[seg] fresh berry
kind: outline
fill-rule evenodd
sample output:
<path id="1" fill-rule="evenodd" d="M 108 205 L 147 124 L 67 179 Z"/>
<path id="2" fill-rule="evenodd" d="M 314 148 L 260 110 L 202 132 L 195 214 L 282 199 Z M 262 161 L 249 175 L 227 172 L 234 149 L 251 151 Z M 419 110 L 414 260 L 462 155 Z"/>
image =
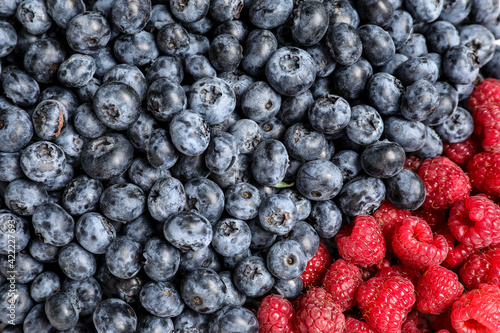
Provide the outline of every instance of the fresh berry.
<path id="1" fill-rule="evenodd" d="M 500 154 L 488 152 L 482 152 L 477 154 L 468 162 L 467 171 L 471 181 L 472 186 L 480 191 L 480 192 L 498 197 L 500 197 Z"/>
<path id="2" fill-rule="evenodd" d="M 487 105 L 493 103 L 500 102 L 500 81 L 496 79 L 492 78 L 488 78 L 481 82 L 472 92 L 469 97 L 468 102 L 469 109 L 474 110 L 481 106 Z"/>
<path id="3" fill-rule="evenodd" d="M 331 256 L 327 248 L 323 242 L 320 242 L 318 249 L 313 257 L 308 262 L 305 271 L 301 274 L 300 278 L 303 284 L 303 288 L 305 289 L 311 286 L 319 286 L 321 283 L 326 272 L 332 261 Z"/>
<path id="4" fill-rule="evenodd" d="M 425 221 L 416 217 L 409 217 L 402 222 L 401 226 L 396 229 L 393 236 L 392 245 L 395 253 L 402 263 L 418 270 L 425 270 L 430 266 L 440 264 L 446 258 L 448 250 L 448 244 L 445 238 L 440 235 L 433 237 L 432 231 Z"/>
<path id="5" fill-rule="evenodd" d="M 459 274 L 461 280 L 467 289 L 471 290 L 477 288 L 482 283 L 486 283 L 500 287 L 500 248 L 493 248 L 482 252 L 473 254 L 468 257 L 464 264 L 460 269 Z"/>
<path id="6" fill-rule="evenodd" d="M 403 220 L 411 215 L 410 212 L 396 208 L 386 200 L 382 204 L 372 215 L 375 219 L 381 226 L 384 237 L 388 251 L 392 252 L 392 236 L 396 228 L 400 225 Z"/>
<path id="7" fill-rule="evenodd" d="M 292 319 L 295 314 L 295 311 L 290 302 L 279 295 L 273 294 L 265 297 L 258 308 L 257 317 L 259 324 L 259 333 L 289 333 L 293 332 Z"/>
<path id="8" fill-rule="evenodd" d="M 386 278 L 380 277 L 374 277 L 361 285 L 358 290 L 356 296 L 356 300 L 366 322 L 372 326 L 378 333 L 399 333 L 401 330 L 401 326 L 416 301 L 416 297 L 413 284 L 407 279 L 399 277 L 390 277 Z"/>
<path id="9" fill-rule="evenodd" d="M 407 279 L 411 281 L 414 286 L 416 286 L 421 276 L 421 272 L 410 267 L 402 264 L 392 266 L 388 267 L 381 267 L 380 270 L 376 273 L 375 277 L 402 277 Z"/>
<path id="10" fill-rule="evenodd" d="M 368 324 L 360 320 L 358 320 L 352 317 L 347 317 L 345 322 L 346 326 L 345 331 L 344 329 L 343 333 L 377 333 L 377 331 Z"/>
<path id="11" fill-rule="evenodd" d="M 342 312 L 343 312 L 351 308 L 356 304 L 355 297 L 356 291 L 363 281 L 361 273 L 357 266 L 347 262 L 342 259 L 338 259 L 329 267 L 323 280 L 323 286 L 332 296 L 336 304 L 340 307 Z"/>
<path id="12" fill-rule="evenodd" d="M 444 236 L 448 243 L 448 254 L 446 258 L 442 263 L 443 266 L 450 269 L 455 269 L 461 267 L 467 258 L 474 252 L 474 248 L 471 246 L 467 246 L 464 244 L 459 242 L 454 238 L 448 227 L 439 229 L 436 233 Z"/>
<path id="13" fill-rule="evenodd" d="M 428 159 L 424 161 L 419 169 L 418 174 L 424 183 L 427 193 L 426 198 L 422 206 L 427 209 L 446 209 L 451 208 L 456 201 L 468 197 L 471 187 L 469 177 L 456 164 L 446 157 L 439 156 L 432 159 Z"/>
<path id="14" fill-rule="evenodd" d="M 480 248 L 492 245 L 500 244 L 500 207 L 483 195 L 476 195 L 463 200 L 457 201 L 451 210 L 448 221 L 448 225 L 452 234 L 457 240 L 466 245 L 476 248 Z"/>
<path id="15" fill-rule="evenodd" d="M 413 171 L 417 173 L 423 161 L 417 156 L 413 155 L 411 156 L 409 156 L 406 160 L 403 168 L 406 169 Z"/>
<path id="16" fill-rule="evenodd" d="M 430 325 L 426 317 L 423 313 L 413 310 L 407 317 L 406 321 L 403 324 L 401 333 L 428 333 L 432 332 Z"/>
<path id="17" fill-rule="evenodd" d="M 383 258 L 386 251 L 385 242 L 382 231 L 376 220 L 372 216 L 366 215 L 360 215 L 355 218 L 353 222 L 339 231 L 335 238 L 338 248 L 339 253 L 343 259 L 354 264 L 363 266 L 372 265 L 380 262 Z"/>
<path id="18" fill-rule="evenodd" d="M 442 312 L 452 305 L 462 294 L 464 290 L 463 285 L 458 280 L 457 274 L 445 268 L 438 265 L 430 267 L 423 273 L 418 282 L 416 290 L 418 296 L 417 301 L 417 307 L 418 311 L 429 314 L 438 314 Z"/>
<path id="19" fill-rule="evenodd" d="M 481 284 L 478 289 L 471 290 L 460 297 L 453 305 L 451 313 L 451 322 L 457 333 L 493 333 L 500 332 L 500 318 L 498 314 L 500 313 L 500 287 L 487 284 Z"/>
<path id="20" fill-rule="evenodd" d="M 411 212 L 412 216 L 415 216 L 426 221 L 430 228 L 434 231 L 438 230 L 442 225 L 445 225 L 447 221 L 446 212 L 445 210 L 426 209 L 421 207 L 421 208 Z"/>
<path id="21" fill-rule="evenodd" d="M 447 157 L 458 165 L 464 170 L 468 162 L 472 159 L 474 155 L 482 151 L 481 144 L 479 140 L 475 135 L 471 135 L 470 137 L 462 141 L 457 143 L 453 143 L 443 142 L 443 152 Z"/>
<path id="22" fill-rule="evenodd" d="M 335 303 L 331 295 L 324 288 L 311 288 L 301 300 L 300 307 L 297 311 L 296 322 L 296 327 L 300 333 L 318 333 L 322 332 L 343 333 L 345 322 L 345 318 L 339 307 Z"/>
<path id="23" fill-rule="evenodd" d="M 500 152 L 500 105 L 497 104 L 480 105 L 473 113 L 474 127 L 474 134 L 480 138 L 482 144 L 482 148 L 486 151 L 495 152 Z"/>

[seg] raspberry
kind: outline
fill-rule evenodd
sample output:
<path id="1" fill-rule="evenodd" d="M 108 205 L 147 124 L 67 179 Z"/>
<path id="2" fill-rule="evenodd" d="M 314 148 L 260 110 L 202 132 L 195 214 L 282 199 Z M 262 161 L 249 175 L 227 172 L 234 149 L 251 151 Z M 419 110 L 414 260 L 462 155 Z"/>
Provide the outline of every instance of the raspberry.
<path id="1" fill-rule="evenodd" d="M 338 246 L 338 250 L 343 259 L 356 265 L 365 266 L 379 263 L 383 258 L 386 251 L 384 238 L 380 227 L 376 220 L 372 216 L 366 215 L 360 215 L 355 218 L 353 222 L 340 230 L 334 239 Z"/>
<path id="2" fill-rule="evenodd" d="M 473 91 L 470 95 L 468 101 L 468 106 L 470 110 L 475 111 L 479 106 L 486 105 L 493 103 L 500 102 L 500 81 L 496 79 L 492 78 L 487 78 L 477 85 Z"/>
<path id="3" fill-rule="evenodd" d="M 345 326 L 345 319 L 340 309 L 334 302 L 331 295 L 323 288 L 310 288 L 302 299 L 300 305 L 300 309 L 298 309 L 296 319 L 296 326 L 300 333 L 319 333 L 323 332 L 342 333 Z"/>
<path id="4" fill-rule="evenodd" d="M 323 280 L 323 286 L 332 296 L 334 301 L 340 308 L 342 312 L 343 312 L 355 306 L 355 293 L 363 281 L 361 273 L 356 265 L 348 263 L 342 259 L 338 259 L 328 269 Z"/>
<path id="5" fill-rule="evenodd" d="M 455 269 L 461 267 L 467 258 L 474 252 L 474 248 L 471 246 L 467 246 L 462 243 L 458 242 L 452 235 L 448 227 L 438 230 L 436 233 L 444 236 L 448 243 L 448 253 L 446 259 L 442 263 L 443 266 L 450 269 Z"/>
<path id="6" fill-rule="evenodd" d="M 374 277 L 362 284 L 358 289 L 356 296 L 356 300 L 366 322 L 374 328 L 380 333 L 399 333 L 401 330 L 401 326 L 415 302 L 416 297 L 412 283 L 407 279 L 399 277 Z"/>
<path id="7" fill-rule="evenodd" d="M 412 215 L 420 218 L 426 221 L 432 231 L 438 230 L 441 226 L 446 224 L 447 221 L 446 212 L 445 210 L 435 210 L 433 209 L 429 210 L 421 207 L 413 212 L 412 210 Z"/>
<path id="8" fill-rule="evenodd" d="M 471 181 L 472 186 L 484 193 L 492 195 L 496 197 L 500 197 L 500 154 L 488 152 L 482 152 L 477 154 L 468 162 L 467 171 Z"/>
<path id="9" fill-rule="evenodd" d="M 327 248 L 322 241 L 320 243 L 318 249 L 313 257 L 308 262 L 305 271 L 301 274 L 300 278 L 303 284 L 303 288 L 305 289 L 311 286 L 319 286 L 323 279 L 325 273 L 327 269 L 330 265 L 332 261 L 331 256 Z"/>
<path id="10" fill-rule="evenodd" d="M 451 319 L 450 316 L 451 312 L 451 308 L 441 314 L 437 315 L 428 315 L 429 321 L 432 329 L 436 330 L 437 331 L 442 329 L 446 332 L 447 331 L 450 333 L 456 333 L 456 331 L 453 327 L 451 323 Z"/>
<path id="11" fill-rule="evenodd" d="M 402 264 L 398 264 L 390 267 L 382 267 L 379 271 L 375 276 L 380 277 L 403 277 L 409 279 L 415 287 L 418 283 L 418 281 L 421 276 L 421 274 L 419 271 Z"/>
<path id="12" fill-rule="evenodd" d="M 430 327 L 429 323 L 425 315 L 417 311 L 411 311 L 406 320 L 402 326 L 402 333 L 429 333 L 434 332 Z"/>
<path id="13" fill-rule="evenodd" d="M 355 319 L 351 317 L 347 317 L 345 322 L 346 326 L 346 327 L 343 333 L 376 333 L 378 332 L 374 329 L 368 324 L 362 321 Z"/>
<path id="14" fill-rule="evenodd" d="M 395 253 L 402 263 L 412 268 L 422 271 L 433 265 L 438 265 L 446 258 L 448 250 L 448 244 L 445 238 L 441 234 L 434 237 L 430 228 L 424 220 L 416 217 L 409 217 L 402 222 L 401 226 L 397 228 L 393 236 L 392 244 Z"/>
<path id="15" fill-rule="evenodd" d="M 453 143 L 443 142 L 443 154 L 458 165 L 464 170 L 469 160 L 473 158 L 474 155 L 482 151 L 481 144 L 479 140 L 476 136 L 472 135 L 463 141 L 457 143 Z"/>
<path id="16" fill-rule="evenodd" d="M 451 322 L 457 333 L 496 333 L 500 332 L 500 288 L 489 284 L 481 284 L 478 288 L 470 291 L 464 294 L 453 304 L 451 314 Z"/>
<path id="17" fill-rule="evenodd" d="M 380 225 L 382 229 L 388 252 L 392 252 L 392 236 L 396 227 L 400 225 L 403 220 L 411 215 L 409 211 L 399 209 L 395 207 L 386 200 L 382 204 L 372 215 L 375 219 Z"/>
<path id="18" fill-rule="evenodd" d="M 293 308 L 291 303 L 280 295 L 273 294 L 265 297 L 262 301 L 258 309 L 257 316 L 259 324 L 259 333 L 289 333 L 293 332 L 292 319 L 295 314 L 295 310 Z"/>
<path id="19" fill-rule="evenodd" d="M 455 302 L 462 294 L 464 290 L 463 286 L 458 280 L 457 274 L 445 268 L 438 265 L 435 265 L 430 267 L 423 273 L 418 282 L 416 290 L 418 295 L 417 302 L 417 307 L 418 311 L 428 314 L 438 314 L 443 312 Z"/>
<path id="20" fill-rule="evenodd" d="M 457 201 L 451 210 L 448 222 L 449 229 L 454 237 L 463 244 L 477 248 L 487 247 L 491 245 L 500 244 L 500 207 L 483 195 L 477 195 L 466 199 Z"/>
<path id="21" fill-rule="evenodd" d="M 492 248 L 480 253 L 472 254 L 465 262 L 459 272 L 460 278 L 468 290 L 477 288 L 482 283 L 488 283 L 500 287 L 500 249 Z"/>
<path id="22" fill-rule="evenodd" d="M 426 159 L 419 169 L 418 174 L 425 186 L 427 192 L 425 201 L 422 206 L 426 209 L 446 209 L 451 208 L 456 201 L 467 198 L 471 189 L 469 178 L 460 167 L 446 157 L 439 156 L 432 159 Z"/>
<path id="23" fill-rule="evenodd" d="M 414 155 L 411 156 L 406 159 L 406 160 L 403 168 L 406 169 L 410 170 L 416 173 L 418 172 L 418 170 L 422 163 L 422 160 L 418 157 Z"/>
<path id="24" fill-rule="evenodd" d="M 485 151 L 496 152 L 500 152 L 500 104 L 491 104 L 478 107 L 472 114 L 474 121 L 474 134 L 480 138 L 482 147 Z"/>

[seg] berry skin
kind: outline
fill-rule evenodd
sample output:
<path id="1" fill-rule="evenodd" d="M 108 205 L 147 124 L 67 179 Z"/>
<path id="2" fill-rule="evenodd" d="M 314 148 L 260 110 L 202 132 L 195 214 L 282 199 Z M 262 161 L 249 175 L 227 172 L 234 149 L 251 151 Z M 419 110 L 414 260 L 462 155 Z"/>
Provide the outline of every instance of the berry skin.
<path id="1" fill-rule="evenodd" d="M 293 333 L 293 325 L 292 320 L 295 314 L 295 311 L 291 303 L 280 295 L 273 294 L 265 297 L 262 301 L 258 309 L 257 316 L 259 324 L 259 333 Z"/>
<path id="2" fill-rule="evenodd" d="M 495 153 L 500 152 L 500 106 L 497 102 L 497 104 L 480 105 L 472 114 L 474 122 L 474 134 L 480 137 L 483 149 L 486 151 L 495 152 Z"/>
<path id="3" fill-rule="evenodd" d="M 386 251 L 385 242 L 382 231 L 376 220 L 372 216 L 366 215 L 358 215 L 351 224 L 341 229 L 335 238 L 338 248 L 339 253 L 343 259 L 356 265 L 365 266 L 376 264 L 382 260 Z"/>
<path id="4" fill-rule="evenodd" d="M 464 170 L 468 162 L 472 159 L 474 155 L 482 151 L 481 144 L 479 140 L 475 135 L 471 135 L 471 136 L 463 141 L 457 143 L 453 143 L 443 142 L 443 153 L 450 159 L 458 165 Z"/>
<path id="5" fill-rule="evenodd" d="M 500 287 L 500 248 L 494 248 L 486 251 L 470 255 L 460 269 L 459 274 L 461 280 L 467 289 L 470 290 L 477 288 L 482 283 L 486 283 Z"/>
<path id="6" fill-rule="evenodd" d="M 417 307 L 418 311 L 429 314 L 438 314 L 442 312 L 452 305 L 462 294 L 464 290 L 463 285 L 458 280 L 457 274 L 441 266 L 436 265 L 428 268 L 420 278 L 417 285 L 416 290 L 418 296 L 417 301 Z"/>
<path id="7" fill-rule="evenodd" d="M 474 252 L 474 248 L 471 246 L 467 246 L 462 243 L 458 242 L 453 236 L 448 228 L 442 228 L 435 233 L 443 235 L 446 239 L 448 243 L 448 254 L 446 258 L 442 263 L 443 266 L 449 269 L 453 269 L 460 268 L 468 257 Z"/>
<path id="8" fill-rule="evenodd" d="M 481 82 L 473 91 L 469 96 L 468 105 L 469 109 L 473 111 L 479 107 L 493 103 L 500 102 L 500 80 L 492 78 L 488 78 Z"/>
<path id="9" fill-rule="evenodd" d="M 411 216 L 410 212 L 396 208 L 386 200 L 372 215 L 375 219 L 381 226 L 384 237 L 388 251 L 392 252 L 392 236 L 396 227 L 398 227 L 405 218 Z"/>
<path id="10" fill-rule="evenodd" d="M 432 231 L 425 221 L 416 217 L 409 217 L 402 222 L 401 226 L 396 229 L 393 236 L 392 245 L 395 253 L 402 263 L 418 270 L 422 271 L 433 265 L 439 264 L 446 258 L 448 251 L 448 244 L 444 236 L 440 235 L 433 237 Z"/>
<path id="11" fill-rule="evenodd" d="M 480 248 L 492 245 L 500 244 L 500 207 L 483 195 L 478 195 L 456 202 L 451 210 L 448 221 L 448 225 L 452 234 L 457 240 L 466 245 L 476 248 Z"/>
<path id="12" fill-rule="evenodd" d="M 305 271 L 301 274 L 300 278 L 303 284 L 303 288 L 306 289 L 311 286 L 319 286 L 321 283 L 326 272 L 328 267 L 332 264 L 332 260 L 331 256 L 323 242 L 320 242 L 319 246 L 314 256 L 308 262 Z"/>
<path id="13" fill-rule="evenodd" d="M 446 211 L 444 210 L 428 210 L 421 207 L 421 208 L 411 212 L 412 216 L 418 217 L 426 221 L 429 226 L 434 231 L 438 230 L 441 226 L 446 224 L 447 220 Z"/>
<path id="14" fill-rule="evenodd" d="M 324 332 L 339 333 L 343 333 L 345 325 L 345 318 L 339 307 L 335 304 L 331 295 L 324 288 L 312 288 L 305 294 L 300 303 L 300 307 L 297 312 L 296 321 L 296 327 L 300 333 L 320 333 Z"/>
<path id="15" fill-rule="evenodd" d="M 421 276 L 421 272 L 410 267 L 402 264 L 392 266 L 388 267 L 381 267 L 379 271 L 376 273 L 375 277 L 402 277 L 407 279 L 411 281 L 414 286 L 417 286 L 419 280 Z"/>
<path id="16" fill-rule="evenodd" d="M 410 170 L 414 172 L 418 173 L 418 169 L 419 169 L 423 161 L 418 157 L 414 155 L 410 156 L 406 159 L 406 160 L 403 168 L 406 169 Z"/>
<path id="17" fill-rule="evenodd" d="M 335 302 L 341 309 L 342 313 L 356 305 L 355 295 L 358 288 L 363 282 L 362 276 L 360 271 L 356 265 L 348 263 L 342 259 L 337 259 L 330 267 L 327 271 L 323 280 L 323 287 L 332 295 Z"/>
<path id="18" fill-rule="evenodd" d="M 428 159 L 424 161 L 419 169 L 418 174 L 424 183 L 427 193 L 426 198 L 422 206 L 427 209 L 446 209 L 451 208 L 456 201 L 467 198 L 471 189 L 469 178 L 456 164 L 446 157 L 439 156 L 432 159 Z"/>
<path id="19" fill-rule="evenodd" d="M 453 305 L 451 313 L 451 322 L 457 333 L 495 333 L 500 331 L 500 318 L 498 315 L 500 312 L 500 288 L 487 284 L 481 284 L 478 289 L 471 290 L 460 297 Z"/>
<path id="20" fill-rule="evenodd" d="M 407 314 L 409 313 L 416 300 L 413 284 L 407 279 L 399 277 L 374 277 L 361 285 L 358 290 L 356 296 L 356 300 L 366 322 L 372 326 L 378 333 L 401 333 L 401 325 L 406 319 Z"/>
<path id="21" fill-rule="evenodd" d="M 347 317 L 345 323 L 346 323 L 346 327 L 343 333 L 376 333 L 378 332 L 374 329 L 368 324 L 362 321 L 355 319 L 351 317 Z"/>
<path id="22" fill-rule="evenodd" d="M 482 193 L 500 197 L 500 154 L 486 152 L 482 152 L 476 155 L 467 163 L 467 171 L 471 181 L 472 186 L 477 189 Z"/>

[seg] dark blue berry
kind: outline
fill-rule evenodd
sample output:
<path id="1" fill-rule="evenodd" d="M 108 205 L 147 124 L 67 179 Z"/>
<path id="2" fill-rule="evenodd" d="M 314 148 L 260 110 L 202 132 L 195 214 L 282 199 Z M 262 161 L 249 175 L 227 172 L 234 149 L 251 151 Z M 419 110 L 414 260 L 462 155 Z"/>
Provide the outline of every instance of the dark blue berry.
<path id="1" fill-rule="evenodd" d="M 116 237 L 116 231 L 113 226 L 108 220 L 98 213 L 94 212 L 90 212 L 81 216 L 78 220 L 75 227 L 75 235 L 80 245 L 88 251 L 95 254 L 104 254 L 109 245 L 113 242 Z"/>
<path id="2" fill-rule="evenodd" d="M 354 216 L 373 213 L 381 204 L 385 197 L 386 193 L 386 189 L 383 182 L 379 179 L 366 176 L 358 176 L 344 185 L 338 196 L 338 203 L 343 213 L 350 216 Z"/>
<path id="3" fill-rule="evenodd" d="M 385 184 L 387 193 L 387 198 L 392 205 L 399 209 L 408 210 L 414 210 L 420 207 L 425 200 L 426 192 L 425 187 L 421 179 L 413 171 L 404 169 L 394 176 L 385 180 Z"/>
<path id="4" fill-rule="evenodd" d="M 195 251 L 203 248 L 209 245 L 212 240 L 213 232 L 210 222 L 203 216 L 193 212 L 181 212 L 170 217 L 166 220 L 163 229 L 165 237 L 169 243 L 182 251 Z"/>
<path id="5" fill-rule="evenodd" d="M 200 313 L 213 313 L 220 309 L 224 304 L 226 293 L 226 287 L 217 273 L 211 269 L 203 268 L 198 268 L 189 272 L 183 276 L 180 289 L 180 293 L 185 303 L 192 309 Z"/>

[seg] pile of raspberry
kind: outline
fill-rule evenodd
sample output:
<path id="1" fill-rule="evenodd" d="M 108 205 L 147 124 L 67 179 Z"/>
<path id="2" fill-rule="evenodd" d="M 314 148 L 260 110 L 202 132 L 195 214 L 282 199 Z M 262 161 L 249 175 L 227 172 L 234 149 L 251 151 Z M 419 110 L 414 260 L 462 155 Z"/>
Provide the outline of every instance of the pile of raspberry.
<path id="1" fill-rule="evenodd" d="M 290 301 L 277 294 L 268 295 L 261 301 L 257 315 L 261 333 L 317 333 L 500 333 L 500 208 L 498 204 L 500 200 L 500 80 L 486 79 L 475 88 L 468 101 L 468 106 L 474 120 L 474 134 L 463 142 L 444 144 L 443 156 L 421 161 L 414 156 L 408 158 L 406 166 L 418 173 L 426 188 L 426 197 L 422 206 L 414 211 L 400 210 L 386 201 L 371 215 L 359 215 L 338 233 L 332 244 L 321 243 L 316 254 L 310 261 L 301 277 L 305 292 L 297 299 Z M 340 257 L 332 260 L 334 252 Z"/>

